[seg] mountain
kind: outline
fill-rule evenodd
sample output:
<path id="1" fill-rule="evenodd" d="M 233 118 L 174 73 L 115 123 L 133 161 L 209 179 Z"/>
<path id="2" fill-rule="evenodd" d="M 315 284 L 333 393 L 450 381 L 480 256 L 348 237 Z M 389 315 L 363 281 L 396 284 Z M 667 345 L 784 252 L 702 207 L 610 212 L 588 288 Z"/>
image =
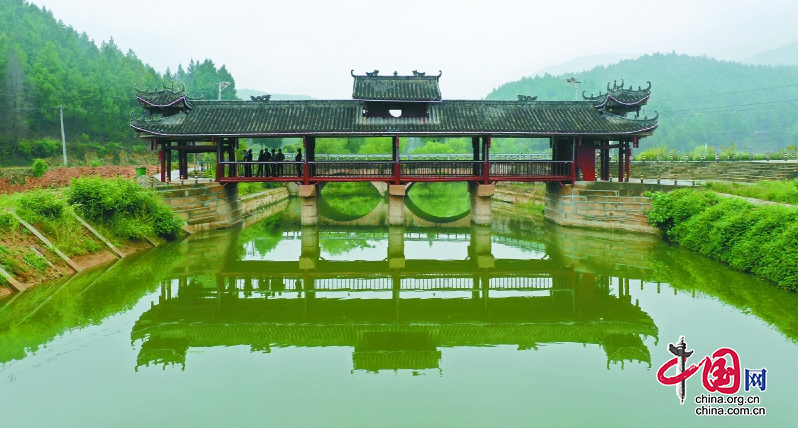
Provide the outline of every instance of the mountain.
<path id="1" fill-rule="evenodd" d="M 314 98 L 304 95 L 282 94 L 271 93 L 271 97 L 272 100 L 310 100 Z M 270 93 L 256 90 L 248 89 L 238 89 L 237 93 L 239 97 L 243 100 L 249 100 L 251 96 L 259 96 L 266 95 L 270 94 Z"/>
<path id="2" fill-rule="evenodd" d="M 798 65 L 798 42 L 794 42 L 775 49 L 765 51 L 749 57 L 743 60 L 744 63 L 758 65 Z"/>
<path id="3" fill-rule="evenodd" d="M 561 75 L 590 70 L 598 66 L 605 66 L 619 62 L 625 59 L 630 59 L 640 56 L 638 55 L 610 53 L 579 57 L 559 65 L 549 66 L 539 70 L 534 74 L 538 76 L 544 76 L 545 74 L 556 75 Z"/>
<path id="4" fill-rule="evenodd" d="M 729 147 L 732 142 L 738 150 L 761 152 L 777 150 L 798 143 L 798 66 L 758 66 L 671 53 L 648 55 L 572 74 L 580 81 L 579 91 L 588 95 L 606 92 L 607 85 L 623 81 L 626 86 L 646 86 L 648 81 L 652 82 L 652 96 L 642 115 L 654 116 L 659 111 L 661 124 L 652 137 L 645 139 L 645 147 L 662 146 L 686 152 L 700 146 Z M 574 100 L 574 90 L 565 80 L 570 74 L 526 77 L 517 81 L 505 83 L 490 93 L 486 99 L 516 99 L 518 94 L 538 96 L 540 100 Z"/>

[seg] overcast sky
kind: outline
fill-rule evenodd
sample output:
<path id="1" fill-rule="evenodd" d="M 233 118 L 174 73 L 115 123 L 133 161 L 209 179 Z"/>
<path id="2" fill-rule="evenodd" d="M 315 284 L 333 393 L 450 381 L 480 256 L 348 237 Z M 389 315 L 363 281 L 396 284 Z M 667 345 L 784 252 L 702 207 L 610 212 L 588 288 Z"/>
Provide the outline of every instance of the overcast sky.
<path id="1" fill-rule="evenodd" d="M 500 84 L 534 74 L 537 70 L 585 56 L 609 53 L 636 54 L 671 51 L 728 58 L 740 58 L 798 40 L 798 1 L 790 0 L 654 0 L 516 1 L 352 0 L 348 1 L 316 0 L 249 1 L 243 0 L 32 0 L 34 4 L 46 6 L 60 20 L 99 43 L 112 37 L 123 52 L 132 49 L 140 59 L 161 71 L 199 59 L 210 58 L 218 65 L 225 64 L 236 80 L 237 87 L 277 93 L 302 94 L 320 98 L 349 98 L 351 94 L 351 68 L 358 74 L 378 68 L 382 74 L 410 74 L 413 69 L 435 74 L 442 69 L 441 89 L 445 98 L 482 98 Z"/>

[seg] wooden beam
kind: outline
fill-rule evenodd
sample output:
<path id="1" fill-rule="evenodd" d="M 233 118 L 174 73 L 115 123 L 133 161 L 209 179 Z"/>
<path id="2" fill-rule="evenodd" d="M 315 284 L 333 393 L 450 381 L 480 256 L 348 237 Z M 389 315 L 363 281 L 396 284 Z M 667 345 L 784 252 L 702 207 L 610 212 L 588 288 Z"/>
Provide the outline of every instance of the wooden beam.
<path id="1" fill-rule="evenodd" d="M 126 256 L 119 250 L 107 239 L 103 236 L 91 226 L 83 219 L 75 213 L 73 212 L 74 217 L 87 229 L 96 237 L 100 240 L 115 253 L 116 256 L 121 259 Z"/>
<path id="2" fill-rule="evenodd" d="M 12 216 L 30 231 L 49 249 L 55 253 L 63 260 L 74 270 L 77 272 L 82 272 L 83 270 L 67 256 L 52 244 L 47 238 L 31 225 L 25 221 L 14 212 L 9 212 Z"/>
<path id="3" fill-rule="evenodd" d="M 0 274 L 7 282 L 11 287 L 13 289 L 18 292 L 23 292 L 28 288 L 13 277 L 13 276 L 1 267 L 0 268 Z"/>

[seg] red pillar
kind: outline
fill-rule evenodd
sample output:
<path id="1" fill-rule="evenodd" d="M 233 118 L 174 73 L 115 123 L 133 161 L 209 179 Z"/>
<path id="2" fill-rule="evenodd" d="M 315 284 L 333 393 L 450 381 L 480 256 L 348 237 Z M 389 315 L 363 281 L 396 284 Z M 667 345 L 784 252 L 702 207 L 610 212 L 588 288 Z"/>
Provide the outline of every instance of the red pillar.
<path id="1" fill-rule="evenodd" d="M 160 181 L 165 183 L 166 177 L 165 173 L 166 175 L 165 168 L 166 170 L 165 157 L 164 145 L 162 142 L 159 150 L 160 170 Z M 156 147 L 157 145 L 157 139 L 156 141 Z"/>
<path id="2" fill-rule="evenodd" d="M 219 182 L 223 174 L 222 167 L 221 163 L 223 159 L 222 142 L 221 138 L 217 140 L 214 136 L 212 141 L 215 143 L 217 151 L 216 174 L 216 181 Z"/>
<path id="3" fill-rule="evenodd" d="M 392 156 L 394 167 L 394 184 L 398 185 L 401 184 L 401 168 L 399 160 L 400 140 L 398 135 L 393 135 L 393 151 Z"/>
<path id="4" fill-rule="evenodd" d="M 309 163 L 308 140 L 308 136 L 303 136 L 303 146 L 305 150 L 305 155 L 303 167 L 303 185 L 309 185 Z"/>
<path id="5" fill-rule="evenodd" d="M 475 163 L 480 160 L 479 137 L 472 137 L 472 145 L 473 157 L 472 159 L 474 162 L 472 170 L 473 170 L 473 175 L 477 176 L 480 175 L 479 170 L 479 165 Z"/>
<path id="6" fill-rule="evenodd" d="M 632 153 L 631 149 L 628 142 L 627 142 L 625 146 L 626 148 L 626 166 L 625 164 L 626 172 L 626 182 L 629 182 L 630 176 L 630 161 Z"/>
<path id="7" fill-rule="evenodd" d="M 484 184 L 489 184 L 490 171 L 489 158 L 489 151 L 491 143 L 491 136 L 483 136 L 483 154 L 482 152 L 483 159 L 483 164 Z"/>
<path id="8" fill-rule="evenodd" d="M 571 180 L 574 184 L 577 178 L 576 175 L 576 137 L 574 137 L 572 141 L 571 160 Z"/>
<path id="9" fill-rule="evenodd" d="M 625 151 L 623 147 L 623 143 L 619 141 L 619 145 L 621 145 L 618 150 L 619 157 L 618 160 L 618 176 L 619 182 L 625 181 L 624 180 L 624 173 L 625 169 L 624 167 Z"/>
<path id="10" fill-rule="evenodd" d="M 164 152 L 166 157 L 166 169 L 167 175 L 166 177 L 168 181 L 171 181 L 171 171 L 172 167 L 171 156 L 171 142 L 167 142 L 165 148 Z"/>

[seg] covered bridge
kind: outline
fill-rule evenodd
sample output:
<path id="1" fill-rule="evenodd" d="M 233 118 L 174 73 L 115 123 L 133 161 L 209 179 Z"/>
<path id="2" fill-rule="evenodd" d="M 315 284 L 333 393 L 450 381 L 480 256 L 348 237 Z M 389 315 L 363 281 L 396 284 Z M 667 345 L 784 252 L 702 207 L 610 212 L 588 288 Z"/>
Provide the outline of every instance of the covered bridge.
<path id="1" fill-rule="evenodd" d="M 309 100 L 275 101 L 268 96 L 254 97 L 249 101 L 216 101 L 190 98 L 183 89 L 168 88 L 138 91 L 138 99 L 146 114 L 131 120 L 131 126 L 139 138 L 150 140 L 152 149 L 161 151 L 161 180 L 171 168 L 172 152 L 176 151 L 180 176 L 188 177 L 188 153 L 217 153 L 216 180 L 220 182 L 263 181 L 290 181 L 305 184 L 333 181 L 384 181 L 395 185 L 421 181 L 469 181 L 486 184 L 498 181 L 532 181 L 569 182 L 595 179 L 597 150 L 601 159 L 603 179 L 609 178 L 609 149 L 618 149 L 620 162 L 618 176 L 628 180 L 629 155 L 641 138 L 651 135 L 658 125 L 657 119 L 639 118 L 639 112 L 650 96 L 651 85 L 636 90 L 613 84 L 604 95 L 586 97 L 581 101 L 538 101 L 536 97 L 519 95 L 515 101 L 443 100 L 439 86 L 440 74 L 430 76 L 415 71 L 410 76 L 381 75 L 376 71 L 353 76 L 352 100 Z M 394 150 L 389 160 L 316 161 L 315 141 L 323 137 L 392 137 Z M 403 159 L 399 152 L 400 137 L 468 137 L 472 139 L 473 155 L 469 159 L 449 160 L 421 160 Z M 297 163 L 291 153 L 285 165 L 277 164 L 258 169 L 258 162 L 245 162 L 236 155 L 240 138 L 302 138 L 305 153 Z M 552 151 L 551 160 L 491 158 L 491 138 L 526 138 L 549 138 Z M 632 112 L 638 113 L 635 118 L 625 117 Z"/>

